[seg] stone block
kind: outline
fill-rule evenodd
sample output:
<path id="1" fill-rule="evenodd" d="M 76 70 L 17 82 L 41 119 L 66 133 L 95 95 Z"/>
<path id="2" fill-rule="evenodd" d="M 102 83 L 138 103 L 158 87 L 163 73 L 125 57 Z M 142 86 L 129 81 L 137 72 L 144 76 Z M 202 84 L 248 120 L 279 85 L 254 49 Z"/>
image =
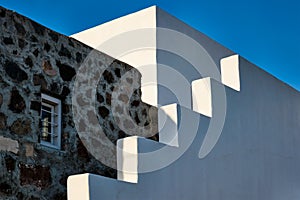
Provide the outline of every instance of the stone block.
<path id="1" fill-rule="evenodd" d="M 2 136 L 0 136 L 0 152 L 1 150 L 4 151 L 12 152 L 16 154 L 17 154 L 19 150 L 19 145 L 18 141 L 10 139 L 11 138 L 6 138 Z"/>
<path id="2" fill-rule="evenodd" d="M 34 165 L 25 164 L 21 164 L 19 165 L 20 171 L 20 183 L 22 186 L 27 185 L 34 185 L 40 188 L 45 188 L 50 186 L 52 181 L 51 172 L 50 174 L 50 169 L 48 166 Z"/>
<path id="3" fill-rule="evenodd" d="M 33 144 L 29 143 L 26 143 L 25 146 L 25 153 L 26 157 L 32 157 L 34 154 L 34 149 Z"/>

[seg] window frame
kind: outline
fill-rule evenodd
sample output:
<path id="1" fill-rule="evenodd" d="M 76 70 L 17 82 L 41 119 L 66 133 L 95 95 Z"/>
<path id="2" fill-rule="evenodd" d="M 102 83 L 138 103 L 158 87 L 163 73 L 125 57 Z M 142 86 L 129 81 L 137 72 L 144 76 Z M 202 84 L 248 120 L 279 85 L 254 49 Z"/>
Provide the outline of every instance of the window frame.
<path id="1" fill-rule="evenodd" d="M 49 132 L 51 136 L 51 142 L 48 142 L 42 139 L 43 129 L 43 124 L 41 125 L 40 136 L 40 143 L 41 145 L 56 149 L 61 149 L 61 117 L 62 115 L 61 100 L 53 97 L 43 93 L 41 95 L 41 102 L 40 119 L 41 123 L 43 123 L 42 114 L 44 112 L 50 112 L 46 110 L 43 110 L 43 106 L 50 108 L 51 108 L 51 131 Z"/>

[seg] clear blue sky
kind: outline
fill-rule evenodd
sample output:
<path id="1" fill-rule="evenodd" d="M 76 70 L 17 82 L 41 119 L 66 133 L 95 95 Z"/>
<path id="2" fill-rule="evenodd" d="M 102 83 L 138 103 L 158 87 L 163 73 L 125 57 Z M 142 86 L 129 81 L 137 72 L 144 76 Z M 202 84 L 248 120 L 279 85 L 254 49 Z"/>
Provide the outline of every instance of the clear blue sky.
<path id="1" fill-rule="evenodd" d="M 272 0 L 204 0 L 159 0 L 155 1 L 151 0 L 108 0 L 106 1 L 96 0 L 1 0 L 0 5 L 24 15 L 58 32 L 69 35 L 144 8 L 148 7 L 152 5 L 156 5 L 190 25 L 264 69 L 285 82 L 300 90 L 300 1 L 296 0 L 288 0 L 284 1 Z"/>

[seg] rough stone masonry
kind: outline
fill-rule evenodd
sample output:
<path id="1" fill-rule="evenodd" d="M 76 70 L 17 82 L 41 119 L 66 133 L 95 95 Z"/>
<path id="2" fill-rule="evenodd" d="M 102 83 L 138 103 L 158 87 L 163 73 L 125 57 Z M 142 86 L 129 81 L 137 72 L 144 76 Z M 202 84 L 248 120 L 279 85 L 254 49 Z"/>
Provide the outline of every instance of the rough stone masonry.
<path id="1" fill-rule="evenodd" d="M 115 178 L 116 171 L 104 165 L 98 161 L 90 154 L 82 143 L 75 129 L 72 112 L 72 90 L 77 70 L 91 51 L 91 48 L 73 39 L 50 30 L 33 21 L 7 9 L 0 7 L 0 119 L 0 199 L 16 200 L 55 199 L 55 200 L 66 199 L 66 190 L 67 176 L 87 172 Z M 126 133 L 120 129 L 111 113 L 112 92 L 120 78 L 127 72 L 133 73 L 132 78 L 126 78 L 129 84 L 140 84 L 140 73 L 127 64 L 114 60 L 108 67 L 97 86 L 97 98 L 96 107 L 98 120 L 108 138 L 114 143 L 120 138 L 127 137 Z M 40 123 L 41 93 L 46 93 L 62 100 L 62 118 L 61 149 L 59 150 L 49 148 L 40 144 Z M 129 104 L 130 116 L 140 126 L 150 126 L 153 132 L 157 131 L 157 120 L 155 115 L 149 115 L 150 106 L 141 101 L 141 92 L 138 88 L 131 97 L 125 93 L 119 94 L 118 100 Z M 106 60 L 112 58 L 100 52 L 96 52 L 103 62 L 98 65 L 107 65 Z M 126 124 L 129 128 L 133 126 Z M 138 74 L 138 79 L 134 78 Z M 152 139 L 157 139 L 154 135 Z"/>

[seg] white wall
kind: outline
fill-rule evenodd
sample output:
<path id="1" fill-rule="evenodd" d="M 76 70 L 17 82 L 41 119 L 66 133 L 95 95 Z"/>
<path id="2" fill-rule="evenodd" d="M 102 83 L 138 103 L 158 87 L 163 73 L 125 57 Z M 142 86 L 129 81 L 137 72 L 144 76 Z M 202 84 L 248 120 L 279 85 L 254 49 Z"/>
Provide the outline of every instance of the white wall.
<path id="1" fill-rule="evenodd" d="M 141 82 L 143 95 L 142 100 L 151 105 L 158 106 L 157 88 L 155 83 L 157 82 L 156 59 L 156 6 L 151 7 L 126 16 L 117 19 L 72 35 L 70 36 L 94 48 L 128 64 L 135 67 L 141 72 L 142 76 Z"/>
<path id="2" fill-rule="evenodd" d="M 195 44 L 188 38 L 186 43 L 173 44 L 177 38 L 176 34 L 168 38 L 161 31 L 156 36 L 157 48 L 175 50 L 180 55 L 185 55 L 184 59 L 174 57 L 172 53 L 160 50 L 156 51 L 158 65 L 153 69 L 158 76 L 157 81 L 163 81 L 166 77 L 165 83 L 171 85 L 181 101 L 174 99 L 172 94 L 158 87 L 157 93 L 158 103 L 168 106 L 162 108 L 167 118 L 166 126 L 162 126 L 161 134 L 167 134 L 164 143 L 160 143 L 137 137 L 133 137 L 131 142 L 124 142 L 120 141 L 123 145 L 129 143 L 138 154 L 132 153 L 130 159 L 135 160 L 136 164 L 125 169 L 132 169 L 139 172 L 132 182 L 138 180 L 136 184 L 116 180 L 89 174 L 71 176 L 68 181 L 68 200 L 129 199 L 190 199 L 223 200 L 300 200 L 300 136 L 299 132 L 300 124 L 300 93 L 294 89 L 265 72 L 239 56 L 232 56 L 233 52 L 212 41 L 202 34 L 160 10 L 156 9 L 156 20 L 157 26 L 171 28 L 186 34 L 198 42 L 203 49 L 197 47 L 189 48 Z M 174 67 L 173 76 L 168 77 L 165 65 Z M 175 143 L 168 143 L 170 135 L 175 137 Z M 183 74 L 184 80 L 176 77 L 176 72 Z M 86 193 L 86 187 L 89 195 L 85 199 L 79 196 Z M 204 81 L 208 83 L 207 92 L 203 86 Z M 201 106 L 193 106 L 195 102 L 200 102 Z M 194 60 L 196 64 L 185 62 Z M 215 65 L 216 69 L 206 69 Z M 206 101 L 197 101 L 203 97 Z M 193 50 L 199 50 L 198 54 Z M 175 102 L 181 105 L 171 104 Z"/>

